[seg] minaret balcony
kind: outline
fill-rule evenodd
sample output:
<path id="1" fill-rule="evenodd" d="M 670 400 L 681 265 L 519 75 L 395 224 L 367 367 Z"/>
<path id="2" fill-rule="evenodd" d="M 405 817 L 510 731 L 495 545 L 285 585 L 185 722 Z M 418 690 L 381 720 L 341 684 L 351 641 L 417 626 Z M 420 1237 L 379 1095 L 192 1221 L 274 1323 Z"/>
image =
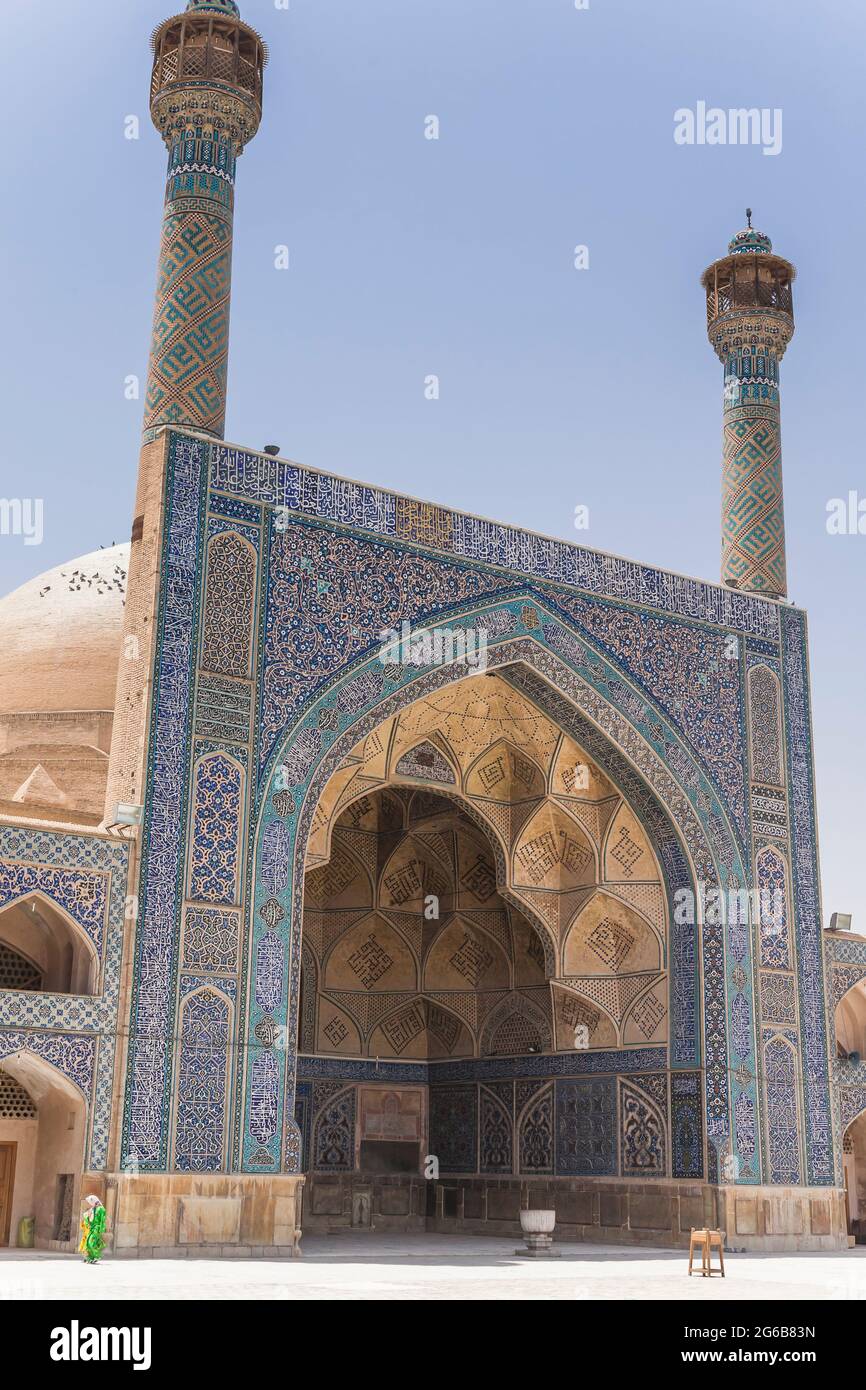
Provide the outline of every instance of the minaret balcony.
<path id="1" fill-rule="evenodd" d="M 726 257 L 709 267 L 701 279 L 707 298 L 707 325 L 720 316 L 738 310 L 771 309 L 793 316 L 792 284 L 795 272 L 793 267 L 782 258 L 769 255 L 739 255 Z"/>
<path id="2" fill-rule="evenodd" d="M 236 21 L 224 20 L 217 17 L 191 14 L 178 21 L 171 21 L 153 35 L 154 63 L 151 81 L 151 100 L 167 87 L 190 80 L 197 83 L 211 81 L 239 88 L 260 102 L 263 82 L 263 70 L 267 57 L 265 45 L 254 31 Z"/>

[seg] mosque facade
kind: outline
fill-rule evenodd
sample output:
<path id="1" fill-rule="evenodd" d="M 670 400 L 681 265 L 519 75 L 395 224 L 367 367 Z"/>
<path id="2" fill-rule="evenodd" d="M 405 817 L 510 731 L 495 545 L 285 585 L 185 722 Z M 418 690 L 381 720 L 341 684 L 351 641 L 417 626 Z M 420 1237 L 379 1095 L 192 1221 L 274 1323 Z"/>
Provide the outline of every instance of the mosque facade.
<path id="1" fill-rule="evenodd" d="M 169 156 L 142 448 L 130 544 L 68 562 L 0 601 L 0 1241 L 14 1244 L 23 1218 L 33 1217 L 37 1246 L 70 1249 L 83 1192 L 104 1197 L 115 1257 L 157 1253 L 292 1254 L 303 1231 L 371 1230 L 518 1233 L 521 1207 L 555 1207 L 561 1235 L 680 1246 L 693 1226 L 722 1226 L 737 1249 L 844 1248 L 866 1220 L 866 939 L 822 927 L 805 614 L 786 600 L 778 365 L 793 332 L 793 268 L 750 223 L 704 274 L 709 342 L 724 364 L 722 584 L 692 579 L 325 473 L 224 440 L 234 190 L 238 159 L 258 128 L 267 49 L 230 0 L 194 0 L 153 34 L 152 114 Z"/>

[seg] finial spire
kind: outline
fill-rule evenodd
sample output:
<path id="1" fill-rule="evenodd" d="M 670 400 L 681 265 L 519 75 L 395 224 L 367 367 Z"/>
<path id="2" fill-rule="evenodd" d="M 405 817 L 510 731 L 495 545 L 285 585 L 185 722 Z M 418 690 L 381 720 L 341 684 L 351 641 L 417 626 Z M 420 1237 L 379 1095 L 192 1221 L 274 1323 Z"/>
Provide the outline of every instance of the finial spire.
<path id="1" fill-rule="evenodd" d="M 752 226 L 751 217 L 752 219 L 752 209 L 748 207 L 746 208 L 747 226 L 750 230 Z"/>

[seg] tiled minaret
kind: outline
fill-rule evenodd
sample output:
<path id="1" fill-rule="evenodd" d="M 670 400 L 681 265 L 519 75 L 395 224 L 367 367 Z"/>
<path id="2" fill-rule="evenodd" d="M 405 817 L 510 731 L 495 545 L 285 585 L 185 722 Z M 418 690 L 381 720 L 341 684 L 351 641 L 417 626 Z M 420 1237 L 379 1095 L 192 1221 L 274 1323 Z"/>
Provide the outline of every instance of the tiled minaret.
<path id="1" fill-rule="evenodd" d="M 160 543 L 167 443 L 165 426 L 179 426 L 224 438 L 230 297 L 235 160 L 259 128 L 266 47 L 260 37 L 241 21 L 235 0 L 190 0 L 185 13 L 166 21 L 153 34 L 154 63 L 150 91 L 152 117 L 167 146 L 169 157 L 156 301 L 130 551 L 122 653 L 119 664 L 105 810 L 105 825 L 132 824 L 143 795 L 148 709 L 160 576 Z"/>
<path id="2" fill-rule="evenodd" d="M 792 284 L 795 274 L 792 264 L 773 253 L 770 238 L 751 227 L 751 209 L 747 209 L 747 227 L 733 236 L 726 256 L 709 266 L 701 280 L 707 296 L 707 325 L 709 340 L 724 366 L 724 415 L 722 529 L 722 582 L 733 588 L 779 598 L 786 595 L 786 571 L 780 425 L 779 364 L 794 331 Z"/>
<path id="3" fill-rule="evenodd" d="M 265 45 L 254 31 L 241 22 L 235 0 L 190 0 L 185 14 L 166 21 L 153 34 L 154 63 L 150 91 L 151 114 L 169 152 L 156 301 L 144 415 L 145 442 L 152 439 L 159 426 L 176 423 L 220 437 L 224 435 L 230 300 L 235 162 L 260 124 Z"/>

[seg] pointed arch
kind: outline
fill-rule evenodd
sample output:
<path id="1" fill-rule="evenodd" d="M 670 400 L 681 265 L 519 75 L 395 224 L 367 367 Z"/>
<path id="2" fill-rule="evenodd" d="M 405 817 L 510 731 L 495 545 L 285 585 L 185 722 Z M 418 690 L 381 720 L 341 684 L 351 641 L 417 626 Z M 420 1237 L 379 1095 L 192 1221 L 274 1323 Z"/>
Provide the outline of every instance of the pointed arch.
<path id="1" fill-rule="evenodd" d="M 96 993 L 99 985 L 100 959 L 94 940 L 66 908 L 42 889 L 34 889 L 5 903 L 0 910 L 0 955 L 7 949 L 30 963 L 38 974 L 38 981 L 30 984 L 0 984 L 0 988 L 35 989 L 53 993 L 89 995 Z M 7 969 L 13 964 L 8 960 Z"/>
<path id="2" fill-rule="evenodd" d="M 34 1216 L 36 1243 L 47 1247 L 54 1240 L 64 1250 L 72 1250 L 77 1242 L 77 1211 L 87 1144 L 92 1065 L 86 1071 L 71 1041 L 52 1035 L 12 1035 L 0 1033 L 0 1075 L 6 1076 L 29 1101 L 30 1112 L 5 1121 L 4 1137 L 15 1136 L 20 1125 L 29 1127 L 28 1162 L 18 1164 L 13 1175 L 12 1204 L 19 1218 L 23 1215 Z M 0 1230 L 0 1243 L 8 1235 Z"/>
<path id="3" fill-rule="evenodd" d="M 479 1056 L 518 1053 L 524 1055 L 528 1052 L 550 1050 L 552 1046 L 552 1032 L 550 1020 L 536 1004 L 524 994 L 513 991 L 492 1009 L 484 1023 L 479 1036 Z"/>
<path id="4" fill-rule="evenodd" d="M 518 1149 L 518 1170 L 522 1175 L 552 1175 L 554 1170 L 554 1083 L 548 1082 L 535 1089 L 519 1110 L 517 1121 Z"/>
<path id="5" fill-rule="evenodd" d="M 514 1170 L 513 1086 L 511 1082 L 499 1083 L 494 1082 L 479 1087 L 479 1172 L 483 1174 L 500 1175 L 511 1175 Z"/>
<path id="6" fill-rule="evenodd" d="M 632 1079 L 621 1078 L 620 1083 L 620 1161 L 622 1176 L 647 1177 L 665 1177 L 667 1170 L 666 1121 L 659 1107 L 652 1097 Z"/>
<path id="7" fill-rule="evenodd" d="M 316 1172 L 332 1173 L 353 1171 L 355 1164 L 355 1114 L 356 1104 L 354 1086 L 338 1091 L 325 1102 L 314 1119 L 311 1168 Z"/>
<path id="8" fill-rule="evenodd" d="M 401 754 L 393 769 L 393 775 L 399 778 L 425 782 L 437 787 L 441 785 L 457 788 L 460 784 L 459 764 L 455 764 L 451 751 L 444 752 L 441 746 L 445 740 L 435 736 L 429 736 L 421 739 Z"/>
<path id="9" fill-rule="evenodd" d="M 0 1065 L 18 1080 L 28 1075 L 42 1076 L 47 1084 L 59 1086 L 72 1096 L 80 1098 L 87 1106 L 90 1102 L 92 1083 L 93 1039 L 53 1034 L 32 1034 L 0 1031 Z"/>
<path id="10" fill-rule="evenodd" d="M 743 887 L 747 880 L 737 829 L 700 762 L 661 709 L 610 664 L 606 657 L 532 596 L 540 622 L 535 631 L 488 644 L 488 664 L 574 738 L 616 783 L 656 839 L 671 902 L 675 890 L 697 882 Z M 332 770 L 367 733 L 425 692 L 438 689 L 456 679 L 450 670 L 385 672 L 371 661 L 343 674 L 308 710 L 270 755 L 261 807 L 260 833 L 272 821 L 272 777 L 286 759 L 282 777 L 301 807 L 292 814 L 297 884 L 308 826 L 319 795 Z M 755 1070 L 745 1065 L 755 1046 L 753 1004 L 726 964 L 722 929 L 704 930 L 703 959 L 707 1009 L 719 1023 L 707 1035 L 714 1085 L 706 1101 L 714 1129 L 732 1128 L 738 1143 L 758 1145 Z M 673 1033 L 676 1066 L 694 1065 L 699 1056 L 696 965 L 699 945 L 698 925 L 680 926 L 673 952 L 681 983 L 671 991 L 678 1011 Z M 746 1058 L 735 1074 L 729 1067 L 724 1019 L 725 1001 L 713 982 L 726 976 L 732 1000 L 748 1015 L 748 1031 L 740 1030 L 739 1041 L 747 1040 Z M 489 632 L 511 632 L 515 599 L 462 614 L 463 620 L 483 621 Z M 335 739 L 316 733 L 320 722 L 338 709 L 351 712 L 352 721 Z M 293 1169 L 298 1138 L 288 1120 L 285 1132 L 287 1165 Z M 738 1096 L 748 1091 L 749 1107 L 729 1104 L 729 1088 Z M 749 965 L 750 941 L 743 942 Z M 301 949 L 295 932 L 292 951 Z M 400 686 L 388 692 L 389 679 Z"/>

